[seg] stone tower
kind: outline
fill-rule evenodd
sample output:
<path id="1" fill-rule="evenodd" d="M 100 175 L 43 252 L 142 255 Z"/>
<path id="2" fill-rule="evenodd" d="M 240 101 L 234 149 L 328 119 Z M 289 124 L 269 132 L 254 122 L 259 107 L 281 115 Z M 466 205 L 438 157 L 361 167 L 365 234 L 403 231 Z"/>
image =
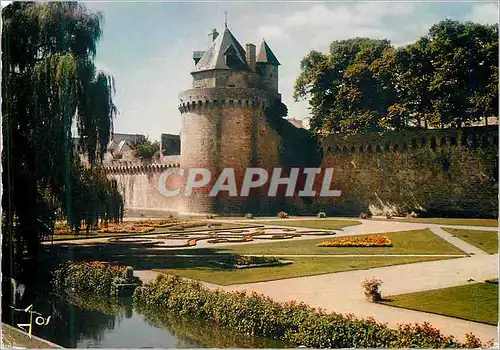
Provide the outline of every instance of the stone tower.
<path id="1" fill-rule="evenodd" d="M 211 170 L 213 179 L 206 187 L 194 191 L 192 196 L 185 198 L 183 211 L 189 212 L 208 213 L 224 212 L 239 213 L 250 211 L 266 212 L 269 200 L 251 192 L 249 197 L 239 197 L 243 176 L 247 168 L 256 167 L 268 169 L 278 165 L 279 136 L 267 125 L 264 110 L 275 103 L 281 103 L 281 96 L 278 91 L 278 69 L 279 63 L 267 43 L 263 41 L 257 56 L 255 44 L 246 44 L 246 51 L 226 26 L 221 34 L 214 29 L 210 35 L 212 41 L 207 51 L 195 51 L 193 57 L 195 66 L 191 73 L 193 77 L 193 88 L 179 94 L 180 103 L 179 107 L 182 117 L 180 166 L 186 170 L 203 167 Z M 234 168 L 238 195 L 233 197 L 227 192 L 222 192 L 214 198 L 207 194 L 223 168 Z"/>

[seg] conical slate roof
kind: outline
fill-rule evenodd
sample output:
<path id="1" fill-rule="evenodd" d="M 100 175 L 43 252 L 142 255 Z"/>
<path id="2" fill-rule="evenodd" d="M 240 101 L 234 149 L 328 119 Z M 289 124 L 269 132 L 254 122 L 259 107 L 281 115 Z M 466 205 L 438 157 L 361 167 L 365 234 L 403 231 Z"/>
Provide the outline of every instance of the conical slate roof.
<path id="1" fill-rule="evenodd" d="M 258 63 L 268 63 L 274 65 L 280 65 L 280 64 L 276 57 L 266 42 L 263 39 L 256 61 Z"/>
<path id="2" fill-rule="evenodd" d="M 223 33 L 218 36 L 211 44 L 207 51 L 203 55 L 194 68 L 193 73 L 203 71 L 217 69 L 249 69 L 245 56 L 245 51 L 241 45 L 226 26 Z M 226 54 L 232 54 L 233 62 L 230 68 L 226 63 Z"/>

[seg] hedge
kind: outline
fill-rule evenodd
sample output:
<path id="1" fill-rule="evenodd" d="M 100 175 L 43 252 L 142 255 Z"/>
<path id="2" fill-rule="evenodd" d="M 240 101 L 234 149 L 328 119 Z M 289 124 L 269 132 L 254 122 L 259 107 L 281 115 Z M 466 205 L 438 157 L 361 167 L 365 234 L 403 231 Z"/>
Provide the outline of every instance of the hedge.
<path id="1" fill-rule="evenodd" d="M 315 348 L 349 348 L 356 347 L 377 348 L 381 347 L 412 348 L 447 348 L 451 347 L 474 348 L 492 345 L 488 342 L 484 344 L 472 334 L 466 334 L 466 343 L 460 343 L 451 336 L 445 336 L 437 329 L 427 324 L 401 325 L 396 329 L 389 328 L 386 324 L 378 323 L 372 318 L 360 319 L 353 316 L 334 313 L 327 313 L 320 309 L 315 309 L 303 303 L 280 303 L 257 293 L 248 294 L 244 292 L 227 292 L 207 289 L 198 282 L 187 280 L 171 275 L 159 275 L 156 279 L 145 285 L 136 289 L 133 298 L 135 307 L 150 308 L 156 312 L 173 312 L 182 316 L 197 317 L 248 335 L 265 337 L 283 341 L 291 344 Z"/>
<path id="2" fill-rule="evenodd" d="M 115 285 L 122 283 L 133 283 L 142 284 L 139 278 L 133 276 L 133 271 L 131 267 L 115 265 L 103 262 L 92 261 L 94 262 L 74 262 L 65 264 L 54 272 L 52 282 L 56 292 L 62 294 L 86 297 L 108 297 L 116 295 Z"/>

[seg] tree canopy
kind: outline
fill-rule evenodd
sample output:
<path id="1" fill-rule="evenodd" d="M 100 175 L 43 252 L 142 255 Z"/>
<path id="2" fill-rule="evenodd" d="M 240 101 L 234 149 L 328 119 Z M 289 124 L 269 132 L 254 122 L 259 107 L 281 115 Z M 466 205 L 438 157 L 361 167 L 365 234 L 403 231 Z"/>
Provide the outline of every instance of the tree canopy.
<path id="1" fill-rule="evenodd" d="M 463 23 L 446 19 L 432 26 L 427 35 L 407 46 L 394 48 L 388 40 L 356 38 L 331 42 L 329 53 L 312 51 L 301 61 L 301 73 L 295 83 L 294 100 L 308 99 L 312 116 L 310 123 L 312 131 L 319 133 L 337 132 L 346 134 L 370 131 L 397 130 L 420 127 L 461 127 L 498 114 L 498 25 L 485 25 L 469 22 Z"/>
<path id="2" fill-rule="evenodd" d="M 142 160 L 146 161 L 150 161 L 154 158 L 158 158 L 160 154 L 160 145 L 158 141 L 151 142 L 147 137 L 141 139 L 137 142 L 132 145 L 133 152 L 134 156 Z"/>
<path id="3" fill-rule="evenodd" d="M 2 108 L 3 144 L 2 163 L 4 171 L 2 177 L 4 190 L 2 200 L 3 216 L 4 248 L 12 253 L 14 240 L 16 245 L 16 252 L 20 254 L 27 249 L 28 254 L 36 255 L 41 237 L 52 231 L 56 216 L 66 217 L 72 227 L 79 227 L 81 223 L 94 224 L 98 219 L 118 220 L 123 205 L 115 184 L 106 178 L 98 168 L 106 149 L 112 129 L 112 123 L 117 111 L 112 99 L 114 92 L 114 83 L 112 77 L 96 70 L 94 63 L 98 42 L 102 33 L 102 15 L 88 10 L 81 4 L 74 2 L 15 2 L 2 9 Z M 82 170 L 79 158 L 73 152 L 72 124 L 76 124 L 82 149 L 89 159 L 90 168 Z"/>

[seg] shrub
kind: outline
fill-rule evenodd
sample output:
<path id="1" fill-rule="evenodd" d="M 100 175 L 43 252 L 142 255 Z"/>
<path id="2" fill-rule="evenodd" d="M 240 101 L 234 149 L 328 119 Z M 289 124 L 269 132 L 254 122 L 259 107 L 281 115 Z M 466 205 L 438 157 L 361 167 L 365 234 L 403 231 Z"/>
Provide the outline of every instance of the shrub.
<path id="1" fill-rule="evenodd" d="M 245 216 L 246 219 L 253 219 L 253 214 L 251 213 L 246 213 Z"/>
<path id="2" fill-rule="evenodd" d="M 223 327 L 244 334 L 282 340 L 291 344 L 314 348 L 344 348 L 361 347 L 366 348 L 399 347 L 452 347 L 477 346 L 480 341 L 470 335 L 471 342 L 462 344 L 449 337 L 442 336 L 438 331 L 427 325 L 404 325 L 397 329 L 388 328 L 386 324 L 378 323 L 372 318 L 358 319 L 352 315 L 328 314 L 321 310 L 316 310 L 305 304 L 293 302 L 281 303 L 259 294 L 243 292 L 228 292 L 207 289 L 198 282 L 184 280 L 179 277 L 170 275 L 160 275 L 153 281 L 136 289 L 133 298 L 134 306 L 156 312 L 171 312 L 181 315 L 199 317 Z"/>
<path id="3" fill-rule="evenodd" d="M 318 218 L 326 218 L 327 216 L 325 212 L 319 212 L 317 215 Z"/>
<path id="4" fill-rule="evenodd" d="M 224 257 L 221 261 L 222 263 L 230 265 L 245 265 L 260 264 L 279 263 L 280 260 L 276 257 L 272 256 L 251 256 L 231 255 L 233 256 Z"/>
<path id="5" fill-rule="evenodd" d="M 108 297 L 114 295 L 114 284 L 119 283 L 135 283 L 140 284 L 140 280 L 133 276 L 133 271 L 132 267 L 128 267 L 117 265 L 113 265 L 103 262 L 94 261 L 92 262 L 76 262 L 67 264 L 54 271 L 52 282 L 56 291 L 64 295 L 74 295 Z"/>
<path id="6" fill-rule="evenodd" d="M 374 278 L 370 279 L 366 279 L 362 282 L 362 286 L 364 290 L 365 297 L 370 301 L 375 302 L 377 302 L 381 300 L 381 293 L 379 289 L 383 282 L 379 279 Z"/>
<path id="7" fill-rule="evenodd" d="M 392 219 L 393 218 L 392 214 L 388 213 L 386 215 L 387 220 L 388 219 Z"/>
<path id="8" fill-rule="evenodd" d="M 390 239 L 386 236 L 380 235 L 371 236 L 359 237 L 354 236 L 350 237 L 334 238 L 324 242 L 319 243 L 315 246 L 322 247 L 392 247 L 392 243 Z"/>
<path id="9" fill-rule="evenodd" d="M 279 211 L 281 212 L 278 212 L 277 217 L 280 218 L 288 218 L 288 213 L 287 213 L 283 211 Z"/>

